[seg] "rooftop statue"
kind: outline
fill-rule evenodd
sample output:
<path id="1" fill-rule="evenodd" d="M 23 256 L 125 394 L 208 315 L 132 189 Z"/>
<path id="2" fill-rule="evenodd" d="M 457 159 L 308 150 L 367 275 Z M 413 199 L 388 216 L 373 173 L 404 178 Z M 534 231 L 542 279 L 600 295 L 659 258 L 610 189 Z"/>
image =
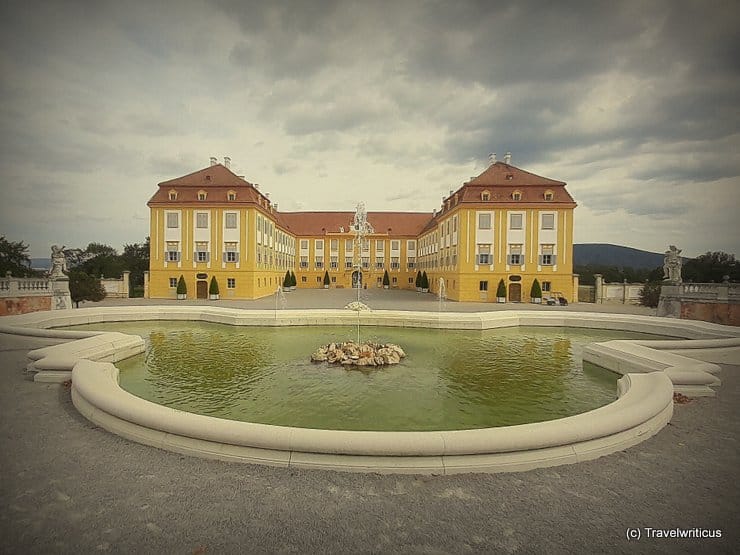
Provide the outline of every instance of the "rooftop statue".
<path id="1" fill-rule="evenodd" d="M 682 260 L 680 256 L 682 250 L 677 248 L 672 244 L 665 253 L 664 264 L 664 280 L 671 283 L 678 284 L 682 282 L 681 275 Z"/>

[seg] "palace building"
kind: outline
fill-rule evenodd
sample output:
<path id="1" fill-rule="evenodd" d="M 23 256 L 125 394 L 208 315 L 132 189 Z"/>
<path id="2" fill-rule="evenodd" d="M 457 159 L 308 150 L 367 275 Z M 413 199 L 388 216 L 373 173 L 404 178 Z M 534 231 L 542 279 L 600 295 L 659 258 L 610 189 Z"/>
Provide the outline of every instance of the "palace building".
<path id="1" fill-rule="evenodd" d="M 288 270 L 295 273 L 298 288 L 323 288 L 324 274 L 328 273 L 331 288 L 380 287 L 387 270 L 391 288 L 414 290 L 417 272 L 426 272 L 433 294 L 443 285 L 448 299 L 460 301 L 496 301 L 498 283 L 504 280 L 507 302 L 528 301 L 533 280 L 538 279 L 545 297 L 562 296 L 569 301 L 577 301 L 577 277 L 572 274 L 574 201 L 563 182 L 541 177 L 511 165 L 509 154 L 504 162 L 494 162 L 483 172 L 443 198 L 441 208 L 428 212 L 367 212 L 369 230 L 361 245 L 356 242 L 352 227 L 355 212 L 282 212 L 259 187 L 232 172 L 228 157 L 222 165 L 212 158 L 210 167 L 161 183 L 150 201 L 150 268 L 144 294 L 150 298 L 174 298 L 179 277 L 185 278 L 188 298 L 207 298 L 210 280 L 216 278 L 221 299 L 254 299 L 274 294 Z"/>

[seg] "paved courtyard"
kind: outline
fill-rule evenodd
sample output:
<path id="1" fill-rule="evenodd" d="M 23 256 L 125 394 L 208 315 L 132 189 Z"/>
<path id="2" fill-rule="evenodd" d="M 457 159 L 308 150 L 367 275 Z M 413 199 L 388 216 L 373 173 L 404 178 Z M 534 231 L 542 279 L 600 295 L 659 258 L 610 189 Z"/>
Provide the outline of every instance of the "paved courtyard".
<path id="1" fill-rule="evenodd" d="M 739 541 L 736 522 L 739 499 L 740 366 L 723 366 L 717 398 L 696 399 L 685 405 L 676 405 L 672 422 L 656 436 L 635 447 L 591 462 L 511 474 L 439 476 L 392 476 L 274 468 L 234 464 L 192 458 L 132 443 L 98 428 L 77 413 L 64 386 L 29 382 L 22 374 L 26 352 L 54 341 L 0 335 L 0 368 L 4 386 L 0 391 L 0 528 L 2 553 L 479 553 L 734 553 Z M 436 299 L 414 293 L 370 290 L 362 300 L 374 308 L 439 309 Z M 352 291 L 331 290 L 287 293 L 287 308 L 338 307 L 352 300 Z M 647 315 L 646 309 L 621 305 L 542 307 L 449 302 L 446 310 L 508 309 L 634 311 Z M 663 530 L 721 530 L 722 538 L 648 538 L 648 528 Z M 219 301 L 219 305 L 246 308 L 274 308 L 274 298 L 255 301 Z M 150 303 L 154 301 L 109 299 L 104 305 Z M 642 539 L 627 541 L 629 529 L 639 529 Z"/>

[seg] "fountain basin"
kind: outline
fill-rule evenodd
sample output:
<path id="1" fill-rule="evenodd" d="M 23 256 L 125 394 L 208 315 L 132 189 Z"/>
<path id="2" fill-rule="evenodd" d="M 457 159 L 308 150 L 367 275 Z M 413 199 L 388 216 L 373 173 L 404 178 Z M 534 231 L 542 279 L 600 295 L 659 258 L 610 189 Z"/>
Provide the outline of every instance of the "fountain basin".
<path id="1" fill-rule="evenodd" d="M 702 343 L 702 351 L 722 350 L 726 360 L 735 361 L 740 350 L 740 329 L 703 322 L 600 313 L 515 311 L 465 314 L 386 311 L 362 313 L 363 325 L 374 325 L 461 329 L 490 329 L 523 325 L 617 329 L 687 338 L 658 348 L 634 349 L 648 345 L 650 341 L 622 342 L 595 356 L 596 362 L 625 375 L 618 383 L 619 399 L 606 406 L 575 416 L 534 424 L 472 430 L 428 432 L 367 432 L 319 430 L 239 422 L 183 412 L 137 398 L 119 387 L 117 367 L 103 360 L 118 357 L 105 334 L 86 333 L 101 347 L 98 354 L 90 343 L 82 353 L 73 341 L 29 353 L 33 361 L 29 369 L 38 379 L 42 365 L 53 367 L 60 378 L 72 370 L 72 400 L 80 412 L 97 425 L 135 441 L 183 453 L 221 459 L 299 467 L 315 467 L 359 471 L 432 473 L 523 470 L 587 460 L 627 448 L 657 433 L 671 418 L 673 390 L 682 384 L 667 372 L 680 366 L 682 379 L 689 373 L 693 383 L 708 390 L 718 383 L 716 365 L 661 350 L 690 350 L 691 340 L 716 340 Z M 277 317 L 272 311 L 246 311 L 203 306 L 167 307 L 110 307 L 25 314 L 0 319 L 0 332 L 78 338 L 81 333 L 47 328 L 111 321 L 153 320 L 200 320 L 238 325 L 355 325 L 357 315 L 342 310 L 286 311 Z"/>

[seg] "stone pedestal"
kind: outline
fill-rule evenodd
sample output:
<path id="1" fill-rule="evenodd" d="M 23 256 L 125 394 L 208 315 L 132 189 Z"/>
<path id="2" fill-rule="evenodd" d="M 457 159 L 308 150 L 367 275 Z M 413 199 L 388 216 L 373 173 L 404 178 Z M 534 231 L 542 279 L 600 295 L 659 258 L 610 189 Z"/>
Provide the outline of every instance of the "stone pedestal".
<path id="1" fill-rule="evenodd" d="M 681 318 L 681 302 L 680 285 L 665 283 L 661 287 L 661 291 L 657 311 L 657 316 L 677 318 Z"/>
<path id="2" fill-rule="evenodd" d="M 54 310 L 61 310 L 73 308 L 69 286 L 69 278 L 65 276 L 51 280 L 53 295 L 51 309 Z"/>

